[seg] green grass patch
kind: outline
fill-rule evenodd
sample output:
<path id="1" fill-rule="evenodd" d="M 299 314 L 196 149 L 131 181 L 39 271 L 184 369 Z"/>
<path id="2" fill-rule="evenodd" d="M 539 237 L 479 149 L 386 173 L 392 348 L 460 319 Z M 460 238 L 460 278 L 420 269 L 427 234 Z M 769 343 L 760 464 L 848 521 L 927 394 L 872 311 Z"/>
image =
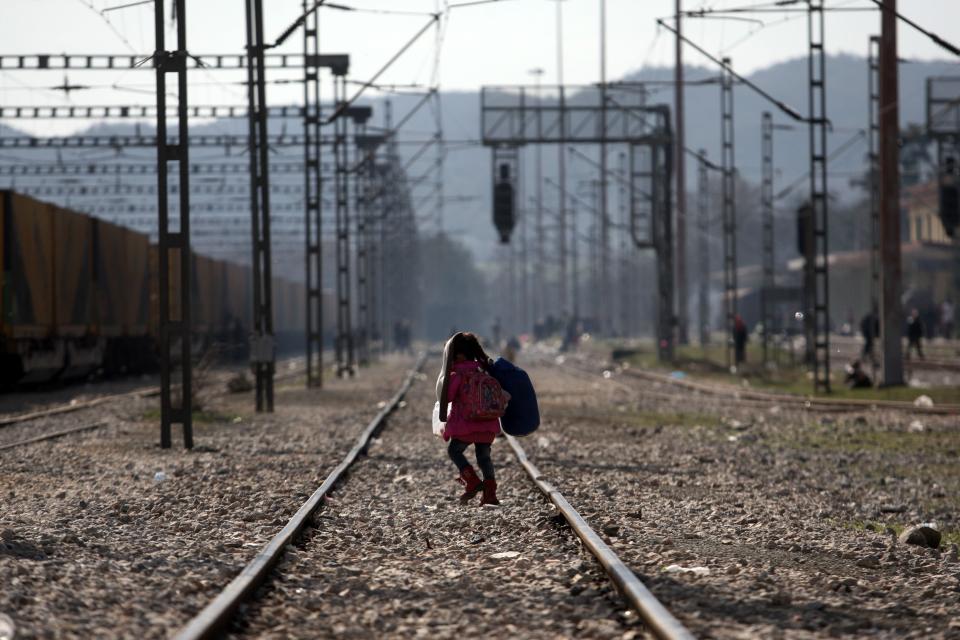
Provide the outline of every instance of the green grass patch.
<path id="1" fill-rule="evenodd" d="M 862 430 L 838 429 L 832 425 L 811 424 L 807 429 L 784 437 L 783 443 L 793 448 L 850 453 L 904 454 L 924 456 L 926 464 L 930 464 L 930 458 L 951 451 L 960 451 L 960 431 L 931 431 L 916 433 L 904 431 L 878 430 Z M 953 469 L 947 476 L 955 475 L 957 469 Z"/>
<path id="2" fill-rule="evenodd" d="M 747 362 L 738 373 L 732 375 L 726 367 L 726 353 L 723 345 L 715 344 L 704 348 L 692 345 L 681 345 L 676 348 L 675 361 L 672 367 L 696 378 L 739 386 L 746 380 L 753 389 L 803 396 L 825 397 L 841 399 L 900 401 L 912 402 L 921 395 L 927 395 L 937 404 L 960 404 L 960 386 L 924 388 L 898 387 L 863 389 L 849 389 L 844 386 L 841 371 L 832 371 L 832 392 L 828 394 L 814 392 L 811 374 L 801 365 L 792 362 L 789 352 L 782 351 L 773 355 L 781 363 L 776 369 L 764 371 L 761 365 L 762 355 L 760 346 L 747 346 Z M 664 369 L 653 350 L 642 349 L 624 359 L 630 366 L 645 369 Z"/>

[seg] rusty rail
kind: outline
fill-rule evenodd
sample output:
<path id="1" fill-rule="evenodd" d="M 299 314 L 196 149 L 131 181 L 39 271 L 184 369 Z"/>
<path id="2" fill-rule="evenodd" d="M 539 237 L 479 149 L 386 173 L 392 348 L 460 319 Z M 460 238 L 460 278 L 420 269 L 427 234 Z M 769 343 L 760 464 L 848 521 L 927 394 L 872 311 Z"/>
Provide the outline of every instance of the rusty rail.
<path id="1" fill-rule="evenodd" d="M 95 407 L 113 401 L 133 397 L 149 398 L 160 394 L 160 387 L 146 387 L 119 394 L 112 394 L 91 399 L 87 401 L 67 403 L 46 409 L 26 413 L 4 416 L 0 416 L 0 428 L 29 421 Z M 285 380 L 303 375 L 304 371 L 298 369 L 277 376 L 276 380 Z M 286 362 L 295 362 L 300 358 L 292 358 Z"/>
<path id="2" fill-rule="evenodd" d="M 0 451 L 3 451 L 26 445 L 59 438 L 68 435 L 96 429 L 105 425 L 105 422 L 97 422 L 91 424 L 60 430 L 46 434 L 6 444 L 0 445 Z"/>
<path id="3" fill-rule="evenodd" d="M 941 404 L 930 407 L 916 406 L 912 402 L 884 400 L 819 398 L 764 391 L 742 389 L 728 385 L 721 385 L 674 378 L 667 374 L 629 369 L 625 369 L 625 373 L 631 376 L 671 384 L 711 395 L 734 396 L 738 399 L 743 399 L 766 402 L 779 402 L 784 404 L 797 405 L 807 409 L 826 411 L 859 411 L 885 409 L 931 414 L 960 415 L 960 405 L 950 404 Z"/>
<path id="4" fill-rule="evenodd" d="M 352 449 L 282 529 L 258 553 L 215 599 L 173 636 L 174 640 L 197 640 L 216 637 L 229 622 L 237 609 L 266 579 L 288 545 L 292 543 L 304 528 L 312 515 L 321 505 L 325 496 L 333 489 L 382 427 L 386 418 L 397 408 L 418 374 L 428 356 L 424 352 L 418 359 L 398 391 L 373 419 L 360 435 Z"/>
<path id="5" fill-rule="evenodd" d="M 584 544 L 596 558 L 627 601 L 636 611 L 653 634 L 663 640 L 693 640 L 694 636 L 675 618 L 591 527 L 561 493 L 544 479 L 541 473 L 529 459 L 522 447 L 513 436 L 506 435 L 507 440 L 521 464 L 534 483 L 558 509 Z"/>

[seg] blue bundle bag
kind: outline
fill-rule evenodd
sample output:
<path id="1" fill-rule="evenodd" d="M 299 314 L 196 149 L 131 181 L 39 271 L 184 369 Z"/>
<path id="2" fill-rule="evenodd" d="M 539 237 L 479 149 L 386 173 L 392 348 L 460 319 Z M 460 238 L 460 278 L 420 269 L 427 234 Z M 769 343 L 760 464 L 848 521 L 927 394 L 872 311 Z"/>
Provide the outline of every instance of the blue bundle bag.
<path id="1" fill-rule="evenodd" d="M 535 390 L 527 373 L 510 362 L 502 358 L 498 358 L 489 371 L 490 375 L 496 379 L 503 389 L 509 393 L 511 397 L 504 414 L 500 419 L 502 431 L 513 436 L 525 436 L 531 434 L 539 427 L 540 421 L 539 410 Z"/>

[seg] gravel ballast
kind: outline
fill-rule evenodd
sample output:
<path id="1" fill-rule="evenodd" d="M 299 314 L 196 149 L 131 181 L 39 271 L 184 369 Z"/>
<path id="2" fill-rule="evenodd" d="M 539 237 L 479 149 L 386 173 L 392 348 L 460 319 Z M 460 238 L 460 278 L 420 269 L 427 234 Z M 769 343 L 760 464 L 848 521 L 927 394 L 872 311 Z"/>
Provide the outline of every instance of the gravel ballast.
<path id="1" fill-rule="evenodd" d="M 278 382 L 276 414 L 254 414 L 252 394 L 222 396 L 210 400 L 195 422 L 196 449 L 184 452 L 175 427 L 173 450 L 160 450 L 156 399 L 131 399 L 98 408 L 94 415 L 79 412 L 43 420 L 36 429 L 68 428 L 92 417 L 109 421 L 103 429 L 0 452 L 0 493 L 5 503 L 0 515 L 0 612 L 11 617 L 17 628 L 17 638 L 48 637 L 117 637 L 166 638 L 206 604 L 284 523 L 353 445 L 356 437 L 400 385 L 413 359 L 394 357 L 351 380 L 328 379 L 324 390 L 304 390 L 302 378 Z"/>
<path id="2" fill-rule="evenodd" d="M 232 630 L 236 637 L 279 638 L 293 637 L 554 638 L 629 638 L 639 635 L 633 612 L 628 610 L 595 560 L 586 552 L 560 515 L 531 482 L 504 440 L 494 444 L 493 458 L 497 469 L 501 507 L 479 507 L 479 496 L 466 506 L 457 501 L 462 489 L 455 481 L 456 469 L 446 456 L 446 444 L 431 434 L 429 416 L 434 400 L 433 381 L 437 362 L 427 364 L 428 379 L 412 388 L 405 407 L 394 414 L 364 460 L 357 463 L 341 490 L 336 491 L 315 519 L 315 526 L 276 569 L 274 579 L 262 589 Z"/>
<path id="3" fill-rule="evenodd" d="M 564 365 L 549 357 L 520 354 L 539 392 L 544 426 L 521 442 L 531 460 L 658 597 L 696 636 L 709 638 L 960 637 L 960 565 L 954 545 L 960 540 L 960 423 L 956 416 L 916 415 L 900 411 L 823 413 L 763 402 L 738 403 L 623 374 L 611 365 L 570 356 Z M 322 392 L 306 392 L 298 380 L 280 385 L 276 415 L 255 415 L 250 394 L 214 399 L 197 424 L 198 451 L 159 450 L 155 400 L 128 400 L 87 415 L 70 414 L 49 422 L 49 428 L 65 428 L 91 416 L 110 420 L 105 428 L 0 454 L 0 493 L 6 500 L 0 516 L 0 608 L 17 626 L 18 637 L 168 637 L 212 599 L 283 525 L 352 445 L 358 433 L 399 386 L 412 358 L 365 369 L 357 380 L 332 380 Z M 596 563 L 525 474 L 504 442 L 494 444 L 502 507 L 462 506 L 445 445 L 429 432 L 436 364 L 430 360 L 404 403 L 278 567 L 229 632 L 242 637 L 639 638 L 645 633 Z M 904 542 L 938 539 L 924 529 L 908 529 L 928 522 L 941 534 L 938 550 Z"/>
<path id="4" fill-rule="evenodd" d="M 527 452 L 595 528 L 610 534 L 614 548 L 655 594 L 697 637 L 960 637 L 960 568 L 955 547 L 960 527 L 960 423 L 956 416 L 918 416 L 892 410 L 831 415 L 770 404 L 748 406 L 621 374 L 613 365 L 572 358 L 563 367 L 540 358 L 528 368 L 539 388 L 545 427 L 526 443 Z M 945 536 L 939 551 L 896 542 L 901 527 L 933 520 Z M 574 361 L 595 371 L 589 376 L 569 366 Z"/>

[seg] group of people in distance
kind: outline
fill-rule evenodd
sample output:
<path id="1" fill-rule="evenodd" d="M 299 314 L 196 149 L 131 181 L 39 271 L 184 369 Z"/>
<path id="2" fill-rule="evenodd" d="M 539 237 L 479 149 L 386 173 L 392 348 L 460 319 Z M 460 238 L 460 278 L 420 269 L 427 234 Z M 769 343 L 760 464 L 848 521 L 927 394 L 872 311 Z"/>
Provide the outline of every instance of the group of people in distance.
<path id="1" fill-rule="evenodd" d="M 874 348 L 875 342 L 880 334 L 879 318 L 870 310 L 861 320 L 860 329 L 864 340 L 860 358 L 854 360 L 846 366 L 847 375 L 845 381 L 848 388 L 867 388 L 873 386 L 873 381 L 863 368 L 864 361 L 868 361 L 876 365 L 876 358 Z M 909 360 L 914 351 L 919 359 L 924 359 L 923 342 L 928 335 L 927 329 L 917 308 L 913 308 L 907 318 L 905 332 L 907 339 L 906 359 Z M 746 346 L 749 334 L 748 326 L 738 313 L 734 318 L 733 335 L 735 362 L 738 367 L 746 361 Z M 946 300 L 939 306 L 938 333 L 945 339 L 952 339 L 955 331 L 955 309 L 951 300 Z"/>

